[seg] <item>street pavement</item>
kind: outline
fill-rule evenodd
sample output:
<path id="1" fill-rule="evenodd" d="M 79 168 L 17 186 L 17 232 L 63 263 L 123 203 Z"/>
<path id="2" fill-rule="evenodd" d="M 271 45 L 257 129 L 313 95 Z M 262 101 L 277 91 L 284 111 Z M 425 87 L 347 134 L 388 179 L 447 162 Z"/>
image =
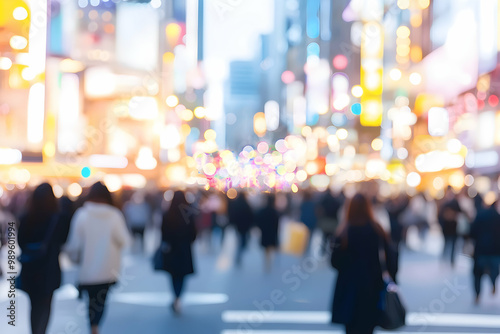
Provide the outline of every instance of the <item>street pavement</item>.
<path id="1" fill-rule="evenodd" d="M 199 241 L 196 245 L 195 258 L 196 274 L 189 277 L 180 316 L 174 316 L 169 308 L 172 298 L 169 278 L 165 273 L 152 271 L 151 257 L 157 238 L 152 230 L 147 233 L 146 255 L 142 254 L 137 245 L 124 256 L 120 283 L 113 290 L 109 298 L 101 333 L 142 334 L 170 333 L 251 334 L 332 334 L 343 333 L 341 326 L 329 324 L 330 308 L 336 272 L 330 267 L 328 256 L 320 256 L 313 246 L 311 255 L 300 257 L 282 254 L 276 257 L 275 265 L 270 273 L 264 270 L 264 255 L 258 244 L 258 236 L 255 232 L 240 269 L 232 264 L 237 241 L 233 230 L 228 230 L 224 244 L 212 239 L 213 248 L 209 250 Z M 485 278 L 483 282 L 484 290 L 480 305 L 473 305 L 471 260 L 460 254 L 455 268 L 441 261 L 437 254 L 441 241 L 440 236 L 431 233 L 427 241 L 413 247 L 419 251 L 405 248 L 401 255 L 399 286 L 408 310 L 408 326 L 394 333 L 500 333 L 500 296 L 492 296 L 490 283 Z M 86 320 L 86 304 L 79 299 L 75 287 L 77 270 L 62 256 L 64 273 L 63 286 L 56 292 L 48 334 L 77 334 L 90 332 Z M 18 290 L 16 301 L 16 327 L 7 325 L 8 285 L 4 276 L 0 284 L 0 333 L 29 333 L 27 296 Z M 5 248 L 2 253 L 2 267 L 5 268 Z"/>

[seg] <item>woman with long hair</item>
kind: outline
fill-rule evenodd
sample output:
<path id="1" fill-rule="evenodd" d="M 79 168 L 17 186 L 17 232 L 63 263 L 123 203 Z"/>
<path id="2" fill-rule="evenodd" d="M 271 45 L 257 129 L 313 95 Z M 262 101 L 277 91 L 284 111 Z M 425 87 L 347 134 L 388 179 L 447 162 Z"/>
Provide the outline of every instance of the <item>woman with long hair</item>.
<path id="1" fill-rule="evenodd" d="M 44 334 L 48 325 L 50 315 L 53 292 L 61 285 L 61 271 L 59 263 L 59 254 L 68 234 L 72 211 L 68 202 L 66 211 L 59 210 L 58 202 L 53 192 L 51 185 L 47 183 L 42 183 L 34 190 L 28 203 L 27 212 L 20 219 L 20 224 L 18 234 L 18 242 L 22 252 L 20 259 L 22 268 L 18 282 L 18 287 L 26 292 L 30 298 L 31 308 L 31 326 L 33 334 Z"/>
<path id="2" fill-rule="evenodd" d="M 346 218 L 338 227 L 336 240 L 331 261 L 333 266 L 338 272 L 334 295 L 332 311 L 332 322 L 344 324 L 346 329 L 346 334 L 371 334 L 376 326 L 379 314 L 377 306 L 380 298 L 380 294 L 384 287 L 383 275 L 390 275 L 381 267 L 379 250 L 383 249 L 386 254 L 389 238 L 373 217 L 370 201 L 363 194 L 356 194 L 349 202 Z"/>
<path id="3" fill-rule="evenodd" d="M 121 250 L 132 242 L 127 229 L 124 217 L 121 211 L 114 206 L 111 194 L 104 184 L 97 182 L 91 187 L 83 206 L 77 210 L 73 218 L 69 239 L 66 249 L 72 260 L 80 264 L 79 277 L 79 290 L 88 292 L 88 316 L 92 334 L 96 334 L 104 313 L 106 301 L 109 289 L 117 282 L 121 264 Z"/>
<path id="4" fill-rule="evenodd" d="M 163 269 L 168 272 L 171 276 L 175 299 L 171 306 L 172 309 L 175 314 L 180 314 L 180 300 L 183 290 L 186 276 L 194 273 L 194 269 L 192 257 L 192 251 L 191 247 L 196 238 L 195 219 L 195 211 L 187 201 L 184 192 L 180 191 L 175 191 L 170 207 L 163 215 L 162 228 L 162 241 L 166 246 L 166 251 L 163 265 Z"/>

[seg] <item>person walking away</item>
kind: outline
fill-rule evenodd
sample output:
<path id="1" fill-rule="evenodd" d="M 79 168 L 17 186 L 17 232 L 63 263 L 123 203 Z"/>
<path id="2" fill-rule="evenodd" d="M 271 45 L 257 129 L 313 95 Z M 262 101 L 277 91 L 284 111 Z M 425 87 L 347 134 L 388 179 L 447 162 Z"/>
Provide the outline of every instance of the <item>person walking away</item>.
<path id="1" fill-rule="evenodd" d="M 241 267 L 243 253 L 246 249 L 249 236 L 249 232 L 252 226 L 254 219 L 254 215 L 252 210 L 247 200 L 244 192 L 239 192 L 236 198 L 228 202 L 228 216 L 230 223 L 234 225 L 236 228 L 238 235 L 239 242 L 236 257 L 236 265 Z"/>
<path id="2" fill-rule="evenodd" d="M 144 195 L 138 192 L 135 192 L 130 200 L 126 202 L 123 208 L 123 212 L 128 226 L 134 238 L 139 238 L 142 249 L 145 251 L 145 247 L 144 234 L 146 226 L 152 222 L 153 216 L 151 207 L 149 203 L 145 201 Z"/>
<path id="3" fill-rule="evenodd" d="M 470 237 L 475 243 L 473 259 L 474 258 L 473 274 L 474 278 L 474 287 L 476 295 L 475 302 L 477 305 L 479 303 L 481 290 L 481 279 L 484 274 L 488 274 L 492 284 L 492 294 L 496 294 L 496 281 L 499 275 L 500 259 L 500 229 L 500 216 L 499 212 L 500 206 L 500 202 L 497 201 L 489 207 L 480 209 L 471 227 Z"/>
<path id="4" fill-rule="evenodd" d="M 365 195 L 357 194 L 350 201 L 347 208 L 346 219 L 340 224 L 338 229 L 331 260 L 332 266 L 338 270 L 337 282 L 335 286 L 332 310 L 332 322 L 345 325 L 346 334 L 372 334 L 377 324 L 379 313 L 378 305 L 385 278 L 390 276 L 392 262 L 388 257 L 387 266 L 388 271 L 382 272 L 379 251 L 384 248 L 387 257 L 389 244 L 389 237 L 374 219 L 370 202 Z"/>
<path id="5" fill-rule="evenodd" d="M 194 269 L 192 255 L 192 245 L 196 238 L 195 217 L 190 206 L 187 201 L 184 192 L 180 191 L 175 191 L 170 207 L 163 215 L 162 228 L 162 242 L 166 243 L 168 250 L 164 260 L 164 270 L 168 272 L 171 276 L 173 290 L 175 295 L 175 299 L 171 306 L 172 309 L 175 314 L 180 314 L 180 301 L 185 283 L 185 277 L 194 273 Z"/>
<path id="6" fill-rule="evenodd" d="M 300 206 L 300 221 L 305 224 L 309 231 L 309 240 L 307 248 L 308 250 L 311 249 L 311 243 L 314 231 L 316 227 L 317 223 L 317 214 L 316 210 L 317 210 L 316 202 L 314 201 L 312 192 L 309 190 L 305 190 L 303 194 L 302 203 Z"/>
<path id="7" fill-rule="evenodd" d="M 457 222 L 458 214 L 462 212 L 462 210 L 456 197 L 453 192 L 452 188 L 448 186 L 444 197 L 438 210 L 438 221 L 441 227 L 445 241 L 443 252 L 443 259 L 449 256 L 451 265 L 454 266 L 455 262 L 455 254 L 456 242 L 458 237 L 457 228 L 458 223 Z"/>
<path id="8" fill-rule="evenodd" d="M 335 197 L 330 189 L 327 189 L 324 194 L 319 204 L 318 213 L 318 225 L 322 233 L 322 244 L 321 251 L 324 256 L 325 252 L 329 249 L 336 230 L 338 226 L 338 221 L 337 219 L 339 210 L 343 204 L 338 197 Z"/>
<path id="9" fill-rule="evenodd" d="M 279 222 L 280 216 L 275 206 L 276 199 L 274 194 L 268 194 L 266 200 L 266 205 L 256 214 L 256 222 L 261 231 L 261 244 L 265 251 L 265 268 L 267 272 L 270 272 L 272 268 L 272 260 L 273 254 L 279 245 L 278 238 Z"/>
<path id="10" fill-rule="evenodd" d="M 121 253 L 123 249 L 131 244 L 131 238 L 127 229 L 125 219 L 121 211 L 113 205 L 113 200 L 110 192 L 104 184 L 97 182 L 90 189 L 83 206 L 76 211 L 71 224 L 69 239 L 65 249 L 72 260 L 80 265 L 79 272 L 79 290 L 88 292 L 88 317 L 92 334 L 98 334 L 100 325 L 105 311 L 106 301 L 109 289 L 117 282 L 121 267 Z"/>
<path id="11" fill-rule="evenodd" d="M 21 272 L 17 282 L 18 288 L 25 291 L 29 296 L 31 307 L 31 330 L 33 334 L 45 334 L 50 316 L 53 293 L 61 284 L 61 270 L 59 262 L 59 254 L 68 234 L 72 211 L 59 209 L 57 200 L 54 195 L 51 185 L 47 183 L 42 183 L 34 190 L 28 203 L 26 213 L 20 217 L 20 224 L 18 234 L 18 242 L 22 253 L 20 259 L 22 266 Z"/>

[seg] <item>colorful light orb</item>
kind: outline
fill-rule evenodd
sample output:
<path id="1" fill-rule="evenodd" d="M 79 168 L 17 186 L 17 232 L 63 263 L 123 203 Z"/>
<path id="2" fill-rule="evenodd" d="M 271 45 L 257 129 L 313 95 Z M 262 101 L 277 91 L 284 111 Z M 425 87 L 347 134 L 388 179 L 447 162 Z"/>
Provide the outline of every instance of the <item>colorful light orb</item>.
<path id="1" fill-rule="evenodd" d="M 362 109 L 362 107 L 360 103 L 356 103 L 351 106 L 351 112 L 355 115 L 361 115 Z"/>
<path id="2" fill-rule="evenodd" d="M 337 55 L 334 57 L 332 62 L 335 69 L 339 70 L 343 70 L 347 67 L 348 63 L 348 60 L 346 56 L 339 54 L 341 55 Z"/>
<path id="3" fill-rule="evenodd" d="M 282 82 L 286 84 L 289 84 L 295 81 L 295 74 L 291 71 L 287 70 L 282 73 L 281 78 Z"/>
<path id="4" fill-rule="evenodd" d="M 83 178 L 87 178 L 90 177 L 91 173 L 91 169 L 88 167 L 83 167 L 81 171 L 81 174 Z"/>

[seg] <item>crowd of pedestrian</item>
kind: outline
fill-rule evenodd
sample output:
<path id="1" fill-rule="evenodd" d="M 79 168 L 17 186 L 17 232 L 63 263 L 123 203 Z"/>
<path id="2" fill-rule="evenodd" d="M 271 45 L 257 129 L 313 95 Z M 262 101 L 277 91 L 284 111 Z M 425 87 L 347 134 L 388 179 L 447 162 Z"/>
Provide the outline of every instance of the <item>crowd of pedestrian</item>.
<path id="1" fill-rule="evenodd" d="M 331 253 L 333 266 L 338 272 L 332 310 L 332 321 L 346 325 L 346 333 L 372 333 L 377 323 L 379 294 L 387 277 L 397 283 L 398 253 L 405 246 L 410 229 L 416 230 L 422 241 L 433 226 L 441 229 L 444 240 L 443 261 L 454 266 L 458 245 L 474 250 L 469 254 L 474 260 L 473 277 L 477 304 L 480 300 L 481 277 L 486 274 L 490 277 L 494 294 L 500 265 L 500 202 L 486 204 L 479 195 L 472 199 L 463 191 L 456 194 L 452 188 L 447 188 L 441 200 L 434 200 L 421 193 L 409 196 L 405 193 L 396 193 L 388 198 L 382 198 L 374 182 L 360 186 L 358 191 L 347 195 L 343 190 L 335 191 L 328 189 L 322 192 L 307 190 L 296 193 L 239 191 L 229 199 L 224 193 L 213 191 L 124 191 L 112 194 L 104 184 L 97 182 L 83 192 L 80 198 L 56 197 L 50 184 L 44 183 L 32 190 L 19 191 L 0 204 L 0 241 L 5 244 L 5 227 L 7 222 L 14 221 L 18 223 L 18 241 L 22 254 L 19 259 L 23 267 L 16 285 L 30 296 L 32 333 L 45 333 L 49 320 L 53 293 L 61 284 L 60 252 L 65 252 L 79 268 L 78 290 L 88 298 L 88 320 L 92 334 L 97 334 L 105 312 L 108 293 L 117 282 L 121 267 L 122 250 L 135 245 L 138 252 L 146 252 L 145 231 L 150 228 L 159 230 L 161 261 L 157 268 L 170 274 L 174 298 L 171 308 L 174 314 L 181 314 L 181 297 L 186 285 L 186 277 L 196 271 L 193 262 L 193 244 L 197 238 L 206 252 L 222 247 L 228 225 L 232 226 L 237 234 L 236 266 L 241 267 L 253 228 L 259 230 L 265 271 L 273 271 L 275 254 L 285 241 L 280 233 L 284 221 L 299 221 L 306 227 L 308 240 L 305 252 Z M 315 233 L 322 235 L 316 248 L 312 241 Z"/>

